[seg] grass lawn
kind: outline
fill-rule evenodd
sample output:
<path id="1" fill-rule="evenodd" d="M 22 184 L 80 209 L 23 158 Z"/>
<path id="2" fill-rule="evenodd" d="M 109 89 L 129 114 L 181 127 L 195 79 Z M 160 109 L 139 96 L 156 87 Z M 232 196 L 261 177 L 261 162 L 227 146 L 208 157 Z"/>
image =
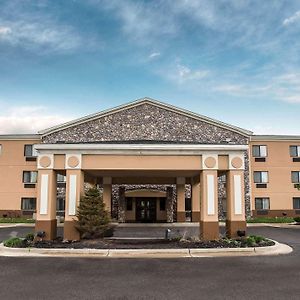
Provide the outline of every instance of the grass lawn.
<path id="1" fill-rule="evenodd" d="M 268 217 L 257 217 L 255 218 L 249 219 L 248 218 L 247 223 L 292 223 L 294 222 L 294 218 L 290 217 L 272 217 L 274 218 Z"/>
<path id="2" fill-rule="evenodd" d="M 9 217 L 3 218 L 4 217 L 0 218 L 0 223 L 35 223 L 35 220 L 30 218 L 7 218 Z"/>

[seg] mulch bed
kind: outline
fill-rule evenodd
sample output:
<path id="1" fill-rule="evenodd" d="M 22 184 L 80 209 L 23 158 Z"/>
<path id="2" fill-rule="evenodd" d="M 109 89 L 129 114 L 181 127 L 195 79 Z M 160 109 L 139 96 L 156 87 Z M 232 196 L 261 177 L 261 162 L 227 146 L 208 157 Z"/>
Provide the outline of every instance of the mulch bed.
<path id="1" fill-rule="evenodd" d="M 83 240 L 75 242 L 67 241 L 69 242 L 58 241 L 60 240 L 52 241 L 43 241 L 35 242 L 31 247 L 40 248 L 48 248 L 87 249 L 85 248 L 94 249 L 169 249 L 192 248 L 207 248 L 205 249 L 214 248 L 243 248 L 247 247 L 246 241 L 229 242 L 225 240 L 213 241 L 189 241 L 167 240 L 119 240 L 97 239 L 92 240 Z M 254 247 L 258 247 L 271 246 L 275 244 L 273 241 L 266 240 L 259 243 L 251 246 Z"/>

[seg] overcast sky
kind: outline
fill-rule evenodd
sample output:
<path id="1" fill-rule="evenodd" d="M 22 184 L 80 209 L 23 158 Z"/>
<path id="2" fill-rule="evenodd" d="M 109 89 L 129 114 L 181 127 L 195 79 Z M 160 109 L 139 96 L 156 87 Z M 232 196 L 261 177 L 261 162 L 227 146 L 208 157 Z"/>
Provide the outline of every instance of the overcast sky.
<path id="1" fill-rule="evenodd" d="M 211 0 L 116 1 L 112 0 L 35 0 L 0 0 L 0 133 L 31 133 L 65 121 L 148 96 L 259 133 L 300 134 L 300 1 L 252 0 L 215 1 Z"/>

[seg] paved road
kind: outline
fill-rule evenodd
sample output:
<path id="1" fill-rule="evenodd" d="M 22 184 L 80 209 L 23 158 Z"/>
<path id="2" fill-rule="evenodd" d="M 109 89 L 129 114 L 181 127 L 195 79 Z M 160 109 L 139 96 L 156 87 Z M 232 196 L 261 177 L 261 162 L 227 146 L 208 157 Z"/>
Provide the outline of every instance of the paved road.
<path id="1" fill-rule="evenodd" d="M 163 259 L 104 259 L 82 258 L 14 258 L 0 257 L 0 299 L 132 299 L 271 299 L 300 299 L 300 229 L 280 229 L 267 227 L 249 228 L 249 233 L 261 234 L 289 244 L 295 249 L 291 255 L 260 257 L 211 258 Z M 4 230 L 0 229 L 0 240 Z"/>

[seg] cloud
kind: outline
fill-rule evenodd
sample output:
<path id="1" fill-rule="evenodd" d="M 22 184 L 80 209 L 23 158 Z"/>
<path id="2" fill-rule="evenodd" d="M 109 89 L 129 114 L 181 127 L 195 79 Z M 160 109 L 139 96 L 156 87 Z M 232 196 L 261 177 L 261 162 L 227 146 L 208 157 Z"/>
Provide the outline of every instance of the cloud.
<path id="1" fill-rule="evenodd" d="M 59 17 L 51 10 L 46 2 L 42 3 L 26 3 L 12 0 L 7 2 L 1 7 L 0 18 L 0 43 L 29 50 L 39 54 L 42 54 L 56 52 L 63 53 L 72 52 L 78 49 L 93 49 L 102 45 L 101 41 L 96 41 L 92 34 L 82 33 L 80 27 L 76 27 L 66 22 L 59 21 Z"/>
<path id="2" fill-rule="evenodd" d="M 2 111 L 0 115 L 0 134 L 26 133 L 36 133 L 40 130 L 71 120 L 73 118 L 66 116 L 62 116 L 58 114 L 53 114 L 49 113 L 49 109 L 45 107 L 41 106 L 21 106 L 17 107 L 13 107 Z"/>
<path id="3" fill-rule="evenodd" d="M 283 26 L 287 26 L 294 23 L 299 21 L 300 19 L 300 11 L 295 12 L 292 16 L 291 16 L 288 18 L 284 19 L 283 23 L 282 24 Z"/>
<path id="4" fill-rule="evenodd" d="M 64 25 L 58 25 L 49 20 L 44 20 L 44 22 L 30 22 L 24 21 L 6 22 L 10 25 L 7 27 L 1 27 L 0 32 L 0 41 L 8 43 L 14 46 L 20 46 L 27 49 L 31 50 L 44 48 L 45 52 L 53 51 L 64 52 L 79 48 L 83 43 L 81 37 L 76 34 L 71 27 Z"/>
<path id="5" fill-rule="evenodd" d="M 177 67 L 177 74 L 179 79 L 183 81 L 196 80 L 200 80 L 206 77 L 209 73 L 207 70 L 193 70 L 186 66 L 181 64 L 178 64 Z"/>
<path id="6" fill-rule="evenodd" d="M 3 36 L 7 35 L 7 34 L 11 33 L 11 28 L 7 27 L 0 27 L 0 37 Z"/>
<path id="7" fill-rule="evenodd" d="M 155 52 L 151 53 L 148 57 L 149 59 L 153 59 L 158 57 L 162 54 L 159 52 Z"/>

